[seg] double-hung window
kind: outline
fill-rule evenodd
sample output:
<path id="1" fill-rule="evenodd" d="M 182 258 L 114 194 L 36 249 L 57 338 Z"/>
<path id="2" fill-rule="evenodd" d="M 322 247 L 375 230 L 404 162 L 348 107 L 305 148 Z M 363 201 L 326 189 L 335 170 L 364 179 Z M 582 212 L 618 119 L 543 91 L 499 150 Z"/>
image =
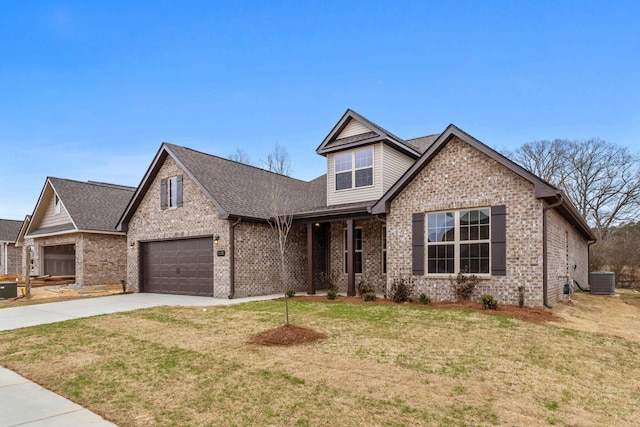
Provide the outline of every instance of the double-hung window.
<path id="1" fill-rule="evenodd" d="M 455 274 L 459 272 L 474 274 L 489 274 L 490 270 L 490 209 L 486 208 L 432 213 L 427 214 L 427 274 Z"/>
<path id="2" fill-rule="evenodd" d="M 354 228 L 354 270 L 356 274 L 362 273 L 363 261 L 363 237 L 362 228 Z M 347 231 L 345 228 L 344 233 L 344 272 L 347 273 L 348 259 L 348 240 Z"/>
<path id="3" fill-rule="evenodd" d="M 381 241 L 382 249 L 382 273 L 385 274 L 387 273 L 387 241 L 386 226 L 382 226 L 382 243 Z"/>
<path id="4" fill-rule="evenodd" d="M 365 148 L 351 152 L 339 154 L 335 155 L 335 174 L 336 190 L 341 190 L 369 186 L 373 185 L 373 148 Z"/>

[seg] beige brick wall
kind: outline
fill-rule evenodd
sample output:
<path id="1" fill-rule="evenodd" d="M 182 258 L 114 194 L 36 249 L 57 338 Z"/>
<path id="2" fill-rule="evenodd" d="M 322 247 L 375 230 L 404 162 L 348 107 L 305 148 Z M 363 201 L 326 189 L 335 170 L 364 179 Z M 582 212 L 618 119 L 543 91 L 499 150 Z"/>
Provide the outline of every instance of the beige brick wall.
<path id="1" fill-rule="evenodd" d="M 587 247 L 588 241 L 579 233 L 554 209 L 548 211 L 547 231 L 548 251 L 547 261 L 548 269 L 548 301 L 551 306 L 563 298 L 563 289 L 568 277 L 576 280 L 582 285 L 586 285 L 588 280 L 588 256 Z M 573 268 L 574 264 L 576 266 L 575 274 Z"/>
<path id="2" fill-rule="evenodd" d="M 73 233 L 69 234 L 49 237 L 25 239 L 22 248 L 22 263 L 21 274 L 25 274 L 27 268 L 26 263 L 26 252 L 31 245 L 35 247 L 33 261 L 35 275 L 43 274 L 43 265 L 44 247 L 49 246 L 75 244 L 75 269 L 76 283 L 83 285 L 96 285 L 117 284 L 126 277 L 126 236 L 120 235 L 89 233 Z"/>
<path id="3" fill-rule="evenodd" d="M 412 276 L 412 213 L 506 205 L 507 276 L 495 276 L 481 281 L 474 294 L 476 301 L 483 293 L 491 293 L 500 303 L 517 304 L 518 296 L 517 285 L 524 285 L 526 290 L 525 304 L 531 306 L 542 306 L 542 202 L 535 199 L 533 185 L 487 156 L 460 140 L 454 139 L 446 145 L 401 193 L 393 200 L 387 220 L 388 248 L 388 286 L 396 276 L 414 277 L 415 285 L 415 296 L 424 293 L 435 301 L 454 300 L 450 280 L 425 276 Z"/>
<path id="4" fill-rule="evenodd" d="M 235 297 L 242 297 L 258 295 L 284 293 L 285 289 L 293 288 L 300 292 L 306 292 L 307 251 L 306 244 L 306 224 L 295 224 L 290 231 L 288 236 L 285 257 L 285 272 L 283 281 L 281 271 L 281 263 L 280 252 L 277 234 L 268 224 L 243 222 L 236 227 L 235 258 Z"/>
<path id="5" fill-rule="evenodd" d="M 83 233 L 82 238 L 82 254 L 83 273 L 82 284 L 90 285 L 118 284 L 122 280 L 126 280 L 126 259 L 127 249 L 126 245 L 127 239 L 124 235 L 93 234 Z"/>
<path id="6" fill-rule="evenodd" d="M 17 275 L 21 274 L 22 258 L 22 251 L 20 247 L 16 247 L 14 243 L 9 243 L 7 250 L 7 255 L 8 259 L 7 264 L 7 273 L 10 274 Z"/>
<path id="7" fill-rule="evenodd" d="M 212 260 L 214 267 L 214 298 L 227 298 L 229 294 L 229 221 L 219 219 L 217 210 L 213 204 L 171 157 L 167 157 L 140 204 L 130 221 L 127 234 L 128 244 L 134 243 L 134 248 L 128 247 L 127 252 L 127 278 L 129 289 L 135 291 L 139 291 L 139 250 L 141 241 L 175 239 L 202 236 L 219 236 L 220 240 L 214 249 L 214 255 Z M 160 210 L 160 185 L 161 179 L 175 176 L 183 174 L 183 207 Z M 225 256 L 216 256 L 216 250 L 225 250 Z"/>
<path id="8" fill-rule="evenodd" d="M 378 292 L 383 294 L 386 290 L 386 275 L 382 273 L 382 229 L 383 223 L 376 219 L 363 219 L 359 220 L 355 220 L 355 228 L 362 228 L 363 232 L 363 267 L 362 274 L 355 274 L 355 281 L 356 285 L 363 280 L 372 286 Z M 345 256 L 344 233 L 346 226 L 346 222 L 335 222 L 331 224 L 331 240 L 330 244 L 331 250 L 331 259 L 330 263 L 333 276 L 340 292 L 347 292 L 348 281 L 348 277 L 345 272 L 344 261 Z"/>
<path id="9" fill-rule="evenodd" d="M 18 275 L 22 274 L 22 251 L 20 247 L 16 247 L 14 243 L 8 243 L 5 247 L 5 243 L 0 243 L 0 274 L 4 273 L 6 267 L 7 276 L 8 275 Z M 6 266 L 5 265 L 5 249 L 6 251 Z"/>

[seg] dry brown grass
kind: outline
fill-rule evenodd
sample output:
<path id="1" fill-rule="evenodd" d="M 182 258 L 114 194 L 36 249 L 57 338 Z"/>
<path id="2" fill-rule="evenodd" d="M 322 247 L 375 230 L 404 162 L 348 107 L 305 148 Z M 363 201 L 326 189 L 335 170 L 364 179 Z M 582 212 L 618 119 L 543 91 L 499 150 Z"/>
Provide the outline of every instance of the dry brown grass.
<path id="1" fill-rule="evenodd" d="M 104 296 L 122 293 L 122 286 L 118 284 L 112 285 L 84 286 L 79 288 L 67 286 L 57 286 L 35 287 L 31 289 L 31 296 L 26 296 L 13 301 L 7 300 L 0 300 L 0 309 L 14 307 L 72 300 L 100 296 Z M 24 287 L 18 286 L 18 295 L 24 295 Z"/>
<path id="2" fill-rule="evenodd" d="M 608 425 L 634 426 L 640 424 L 637 407 L 640 402 L 640 343 L 624 335 L 612 321 L 595 332 L 582 331 L 573 320 L 615 316 L 619 306 L 600 312 L 591 308 L 601 301 L 597 296 L 575 296 L 574 305 L 555 309 L 565 320 L 557 324 L 533 323 L 478 311 L 403 305 L 331 303 L 303 301 L 297 297 L 290 301 L 292 323 L 326 334 L 327 338 L 308 345 L 286 347 L 246 344 L 253 336 L 282 325 L 284 314 L 283 302 L 257 302 L 204 311 L 194 308 L 157 308 L 0 333 L 0 363 L 84 405 L 122 426 L 171 425 L 555 425 L 595 426 Z M 602 298 L 603 304 L 624 304 L 619 300 Z M 639 317 L 640 309 L 629 306 Z"/>

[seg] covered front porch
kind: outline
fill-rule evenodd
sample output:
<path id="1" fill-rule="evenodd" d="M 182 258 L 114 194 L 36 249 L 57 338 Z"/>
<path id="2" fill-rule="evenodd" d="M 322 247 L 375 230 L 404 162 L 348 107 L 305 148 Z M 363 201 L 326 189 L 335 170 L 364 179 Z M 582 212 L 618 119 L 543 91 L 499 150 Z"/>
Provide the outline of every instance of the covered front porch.
<path id="1" fill-rule="evenodd" d="M 304 220 L 306 231 L 306 273 L 307 294 L 312 295 L 331 287 L 350 296 L 356 296 L 358 282 L 365 282 L 379 293 L 386 293 L 386 227 L 383 219 L 367 214 L 309 218 Z"/>

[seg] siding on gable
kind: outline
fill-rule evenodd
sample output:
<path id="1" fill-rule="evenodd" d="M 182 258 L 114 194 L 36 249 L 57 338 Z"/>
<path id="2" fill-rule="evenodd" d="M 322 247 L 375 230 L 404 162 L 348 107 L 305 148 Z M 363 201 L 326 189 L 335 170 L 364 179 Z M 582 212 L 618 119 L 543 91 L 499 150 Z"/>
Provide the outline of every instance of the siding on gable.
<path id="1" fill-rule="evenodd" d="M 382 170 L 382 142 L 372 146 L 374 149 L 373 172 L 373 186 L 354 188 L 336 191 L 335 186 L 335 155 L 344 153 L 357 151 L 358 150 L 347 150 L 336 153 L 329 153 L 327 156 L 327 206 L 349 203 L 377 200 L 383 195 Z"/>
<path id="2" fill-rule="evenodd" d="M 383 171 L 382 169 L 383 186 L 382 190 L 383 194 L 409 169 L 414 162 L 414 160 L 391 147 L 387 145 L 382 145 L 381 149 L 382 157 Z"/>
<path id="3" fill-rule="evenodd" d="M 345 138 L 352 136 L 367 133 L 372 131 L 370 129 L 359 122 L 355 120 L 351 119 L 347 125 L 337 137 L 336 139 L 340 139 Z"/>
<path id="4" fill-rule="evenodd" d="M 73 223 L 65 207 L 63 202 L 59 213 L 55 213 L 55 199 L 53 190 L 49 187 L 48 187 L 44 196 L 43 201 L 46 201 L 46 208 L 43 213 L 39 222 L 36 227 L 31 228 L 32 231 L 37 229 L 71 223 Z M 44 205 L 39 208 L 42 209 Z"/>

